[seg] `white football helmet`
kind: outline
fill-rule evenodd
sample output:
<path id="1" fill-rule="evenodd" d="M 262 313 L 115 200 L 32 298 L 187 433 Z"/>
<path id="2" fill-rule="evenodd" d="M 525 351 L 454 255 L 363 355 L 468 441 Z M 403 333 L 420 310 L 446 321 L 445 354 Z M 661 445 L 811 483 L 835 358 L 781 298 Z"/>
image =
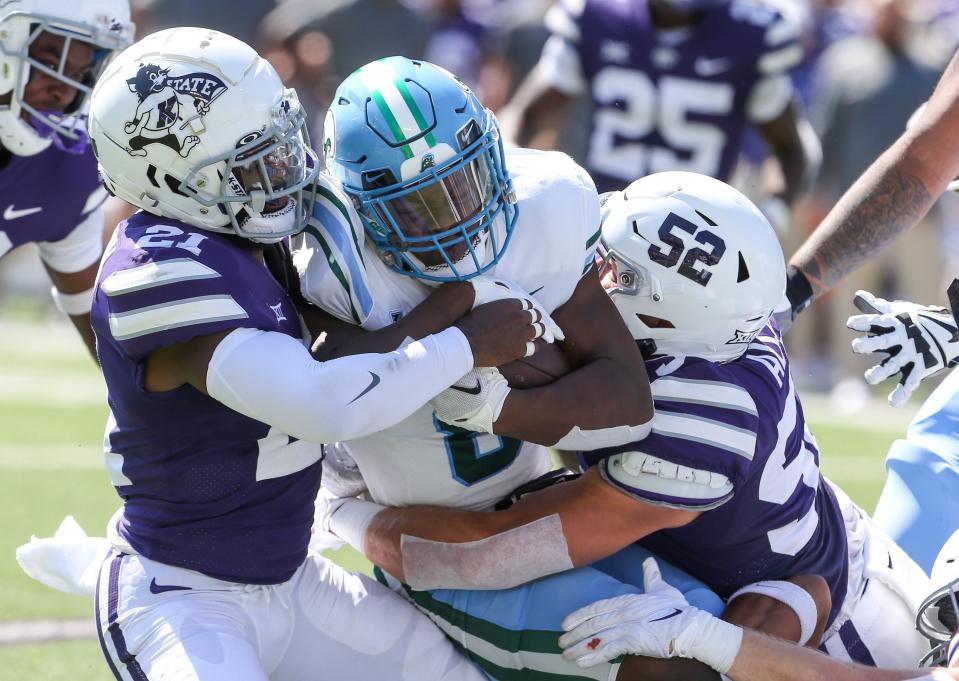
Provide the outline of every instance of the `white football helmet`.
<path id="1" fill-rule="evenodd" d="M 762 213 L 740 192 L 716 179 L 688 172 L 663 172 L 637 180 L 622 191 L 604 195 L 601 252 L 604 262 L 601 273 L 606 289 L 636 340 L 654 340 L 659 354 L 692 355 L 719 362 L 736 359 L 763 327 L 785 291 L 785 261 L 776 234 Z"/>
<path id="2" fill-rule="evenodd" d="M 920 661 L 920 666 L 944 666 L 948 663 L 950 655 L 950 643 L 959 628 L 959 602 L 956 595 L 959 590 L 959 530 L 953 534 L 940 551 L 932 568 L 931 581 L 935 589 L 921 604 L 918 611 L 917 628 L 932 644 L 932 650 Z"/>
<path id="3" fill-rule="evenodd" d="M 118 197 L 155 214 L 179 220 L 210 231 L 237 235 L 268 244 L 301 230 L 312 209 L 313 181 L 319 172 L 319 161 L 309 145 L 304 116 L 294 89 L 286 89 L 272 66 L 249 46 L 227 34 L 201 28 L 174 28 L 150 35 L 124 51 L 110 65 L 94 89 L 90 104 L 89 129 L 105 186 Z"/>
<path id="4" fill-rule="evenodd" d="M 131 44 L 134 32 L 128 0 L 0 0 L 0 96 L 10 95 L 9 104 L 0 105 L 0 143 L 12 153 L 23 156 L 40 153 L 53 143 L 69 151 L 83 152 L 87 142 L 83 108 L 95 82 L 111 55 Z M 76 91 L 76 95 L 64 111 L 50 111 L 38 109 L 25 100 L 25 91 L 34 69 L 68 85 Z M 78 80 L 66 72 L 66 57 L 75 42 L 87 43 L 94 48 L 93 62 Z M 63 39 L 59 61 L 48 54 L 31 55 L 31 48 L 40 36 L 49 34 Z"/>

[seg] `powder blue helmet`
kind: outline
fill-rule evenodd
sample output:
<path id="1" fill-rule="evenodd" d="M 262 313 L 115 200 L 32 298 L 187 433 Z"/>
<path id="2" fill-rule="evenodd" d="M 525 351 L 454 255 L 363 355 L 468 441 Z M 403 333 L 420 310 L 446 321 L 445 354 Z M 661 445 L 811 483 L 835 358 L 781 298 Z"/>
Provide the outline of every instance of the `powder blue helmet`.
<path id="1" fill-rule="evenodd" d="M 353 199 L 369 235 L 387 265 L 402 274 L 433 282 L 466 280 L 489 269 L 503 255 L 518 215 L 495 117 L 458 78 L 431 63 L 399 57 L 390 57 L 369 63 L 351 74 L 337 89 L 325 121 L 324 155 L 328 169 Z"/>

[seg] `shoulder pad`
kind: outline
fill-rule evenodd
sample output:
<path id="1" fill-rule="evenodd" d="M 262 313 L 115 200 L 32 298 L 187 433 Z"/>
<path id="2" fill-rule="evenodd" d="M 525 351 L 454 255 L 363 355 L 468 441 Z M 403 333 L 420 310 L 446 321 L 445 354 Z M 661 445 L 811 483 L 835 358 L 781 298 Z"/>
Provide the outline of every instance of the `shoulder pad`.
<path id="1" fill-rule="evenodd" d="M 708 510 L 723 504 L 732 497 L 734 489 L 730 480 L 722 474 L 683 466 L 639 451 L 630 451 L 614 455 L 603 461 L 600 467 L 600 472 L 606 480 L 631 496 L 647 503 L 691 510 Z"/>

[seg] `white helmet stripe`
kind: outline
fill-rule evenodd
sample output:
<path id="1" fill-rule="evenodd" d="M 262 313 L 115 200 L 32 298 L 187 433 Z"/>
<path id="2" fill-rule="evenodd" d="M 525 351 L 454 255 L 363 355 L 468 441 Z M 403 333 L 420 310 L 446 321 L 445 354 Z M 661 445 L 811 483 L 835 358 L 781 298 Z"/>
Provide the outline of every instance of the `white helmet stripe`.
<path id="1" fill-rule="evenodd" d="M 381 107 L 381 112 L 389 122 L 395 121 L 398 129 L 392 127 L 398 142 L 420 134 L 425 129 L 416 118 L 422 119 L 422 114 L 413 112 L 406 101 L 412 101 L 404 98 L 397 85 L 398 75 L 391 65 L 376 61 L 362 68 L 359 73 L 365 85 L 374 93 L 379 93 L 386 108 Z M 429 150 L 428 136 L 423 136 L 407 145 L 410 149 L 410 157 L 418 156 Z"/>

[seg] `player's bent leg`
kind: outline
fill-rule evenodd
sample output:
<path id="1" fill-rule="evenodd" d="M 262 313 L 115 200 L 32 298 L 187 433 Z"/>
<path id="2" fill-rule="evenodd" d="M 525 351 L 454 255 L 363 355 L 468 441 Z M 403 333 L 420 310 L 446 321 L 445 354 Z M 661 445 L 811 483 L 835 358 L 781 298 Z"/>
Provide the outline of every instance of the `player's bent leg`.
<path id="1" fill-rule="evenodd" d="M 235 592 L 214 590 L 206 587 L 229 584 L 185 570 L 170 567 L 113 551 L 102 565 L 96 591 L 96 623 L 101 650 L 115 679 L 126 681 L 267 681 L 256 647 L 257 636 L 242 602 L 229 597 Z"/>
<path id="2" fill-rule="evenodd" d="M 646 558 L 652 557 L 656 558 L 664 581 L 682 592 L 687 601 L 694 606 L 718 616 L 723 612 L 726 603 L 704 583 L 683 570 L 656 556 L 647 549 L 637 544 L 633 544 L 591 566 L 611 576 L 619 582 L 636 585 L 641 591 L 643 587 L 643 569 L 642 565 Z"/>
<path id="3" fill-rule="evenodd" d="M 908 428 L 906 440 L 897 440 L 890 449 L 886 462 L 888 476 L 873 517 L 876 523 L 906 551 L 928 574 L 940 549 L 955 529 L 959 515 L 959 438 L 956 433 L 959 422 L 959 372 L 953 371 L 927 399 Z"/>
<path id="4" fill-rule="evenodd" d="M 283 653 L 275 662 L 264 660 L 272 681 L 353 681 L 360 679 L 384 681 L 482 681 L 487 678 L 443 634 L 428 618 L 403 597 L 366 576 L 351 573 L 318 554 L 312 553 L 290 581 L 276 588 L 277 599 L 291 616 L 291 626 L 284 632 Z"/>

